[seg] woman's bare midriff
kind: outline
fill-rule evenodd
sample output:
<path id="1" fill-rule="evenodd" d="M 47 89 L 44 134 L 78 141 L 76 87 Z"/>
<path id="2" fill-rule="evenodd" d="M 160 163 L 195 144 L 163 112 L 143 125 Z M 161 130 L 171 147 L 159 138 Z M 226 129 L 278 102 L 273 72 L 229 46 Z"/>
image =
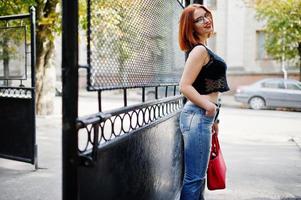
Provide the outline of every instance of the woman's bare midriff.
<path id="1" fill-rule="evenodd" d="M 220 92 L 213 92 L 215 93 L 211 93 L 206 95 L 201 95 L 201 96 L 214 103 L 218 103 L 219 93 Z"/>

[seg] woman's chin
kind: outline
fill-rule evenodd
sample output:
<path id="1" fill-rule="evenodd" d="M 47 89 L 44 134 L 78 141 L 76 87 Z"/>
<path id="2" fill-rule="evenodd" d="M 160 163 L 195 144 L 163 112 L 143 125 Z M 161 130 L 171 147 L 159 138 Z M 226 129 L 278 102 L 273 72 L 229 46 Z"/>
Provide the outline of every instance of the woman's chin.
<path id="1" fill-rule="evenodd" d="M 204 28 L 206 32 L 212 32 L 213 30 L 212 26 L 211 26 L 207 28 Z"/>

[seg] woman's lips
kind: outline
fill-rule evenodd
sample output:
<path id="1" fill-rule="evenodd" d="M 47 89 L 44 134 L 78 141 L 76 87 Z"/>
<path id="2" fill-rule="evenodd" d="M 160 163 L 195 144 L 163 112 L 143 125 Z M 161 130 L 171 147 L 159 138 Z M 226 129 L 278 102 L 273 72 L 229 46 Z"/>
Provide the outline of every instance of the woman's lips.
<path id="1" fill-rule="evenodd" d="M 206 29 L 211 28 L 211 24 L 207 24 L 209 25 L 205 25 L 204 28 L 208 28 Z"/>

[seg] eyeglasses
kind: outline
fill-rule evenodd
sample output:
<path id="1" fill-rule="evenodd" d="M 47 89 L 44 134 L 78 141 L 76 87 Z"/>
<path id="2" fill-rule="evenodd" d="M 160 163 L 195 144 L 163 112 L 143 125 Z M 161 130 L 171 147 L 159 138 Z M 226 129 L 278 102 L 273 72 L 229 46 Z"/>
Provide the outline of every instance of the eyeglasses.
<path id="1" fill-rule="evenodd" d="M 204 16 L 201 16 L 197 18 L 194 22 L 194 23 L 199 24 L 204 24 L 205 22 L 205 17 L 207 20 L 212 18 L 211 17 L 211 16 L 209 12 L 206 12 Z"/>

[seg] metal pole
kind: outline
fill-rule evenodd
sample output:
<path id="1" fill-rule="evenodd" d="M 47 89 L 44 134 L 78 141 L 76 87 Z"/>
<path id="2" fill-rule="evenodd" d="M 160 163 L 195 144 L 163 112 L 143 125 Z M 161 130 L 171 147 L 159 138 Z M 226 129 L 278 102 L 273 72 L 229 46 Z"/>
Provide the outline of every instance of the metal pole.
<path id="1" fill-rule="evenodd" d="M 98 102 L 99 110 L 98 108 L 99 112 L 102 112 L 102 91 L 100 91 L 102 90 L 98 91 Z"/>
<path id="2" fill-rule="evenodd" d="M 62 133 L 62 138 L 63 164 L 62 168 L 63 182 L 62 200 L 79 200 L 78 189 L 77 167 L 79 162 L 78 153 L 78 145 L 76 124 L 76 120 L 78 116 L 78 0 L 63 0 L 62 3 L 62 81 L 63 85 L 62 106 L 62 124 L 63 128 Z"/>
<path id="3" fill-rule="evenodd" d="M 142 102 L 145 102 L 145 87 L 142 87 Z"/>
<path id="4" fill-rule="evenodd" d="M 284 76 L 284 80 L 288 79 L 287 78 L 287 71 L 285 65 L 285 56 L 284 51 L 285 53 L 284 38 L 285 30 L 283 30 L 282 39 L 281 38 L 282 48 L 281 63 L 281 68 Z M 286 83 L 287 82 L 284 82 L 285 86 L 284 84 L 285 88 L 287 88 Z"/>
<path id="5" fill-rule="evenodd" d="M 156 86 L 155 89 L 155 99 L 158 99 L 158 86 Z"/>
<path id="6" fill-rule="evenodd" d="M 185 0 L 185 7 L 186 7 L 190 4 L 190 0 Z"/>
<path id="7" fill-rule="evenodd" d="M 299 59 L 299 81 L 301 81 L 301 42 L 299 42 L 298 45 Z"/>
<path id="8" fill-rule="evenodd" d="M 185 0 L 185 7 L 189 6 L 191 4 L 191 0 Z M 203 1 L 202 0 L 200 1 L 194 0 L 193 3 L 198 3 L 203 4 Z M 187 101 L 187 99 L 185 96 L 183 99 L 183 103 L 184 105 Z M 188 56 L 188 52 L 186 52 L 185 55 L 185 62 L 187 60 Z"/>
<path id="9" fill-rule="evenodd" d="M 10 20 L 23 19 L 30 16 L 30 14 L 21 14 L 17 15 L 14 15 L 0 16 L 0 20 Z"/>
<path id="10" fill-rule="evenodd" d="M 203 0 L 193 0 L 193 3 L 203 4 Z"/>
<path id="11" fill-rule="evenodd" d="M 31 34 L 31 87 L 35 88 L 35 76 L 36 58 L 36 14 L 35 9 L 34 7 L 30 7 L 30 18 L 31 26 L 30 24 Z"/>
<path id="12" fill-rule="evenodd" d="M 36 171 L 38 168 L 38 156 L 37 158 L 38 151 L 38 147 L 36 143 L 36 127 L 35 108 L 35 85 L 36 79 L 35 75 L 36 61 L 36 12 L 34 6 L 30 7 L 30 19 L 31 43 L 31 87 L 33 88 L 32 93 L 32 115 L 34 119 L 33 120 L 34 134 L 33 138 L 34 152 L 34 164 Z"/>
<path id="13" fill-rule="evenodd" d="M 127 107 L 127 89 L 125 88 L 124 87 L 123 92 L 124 96 L 123 94 L 124 100 L 124 107 Z"/>

